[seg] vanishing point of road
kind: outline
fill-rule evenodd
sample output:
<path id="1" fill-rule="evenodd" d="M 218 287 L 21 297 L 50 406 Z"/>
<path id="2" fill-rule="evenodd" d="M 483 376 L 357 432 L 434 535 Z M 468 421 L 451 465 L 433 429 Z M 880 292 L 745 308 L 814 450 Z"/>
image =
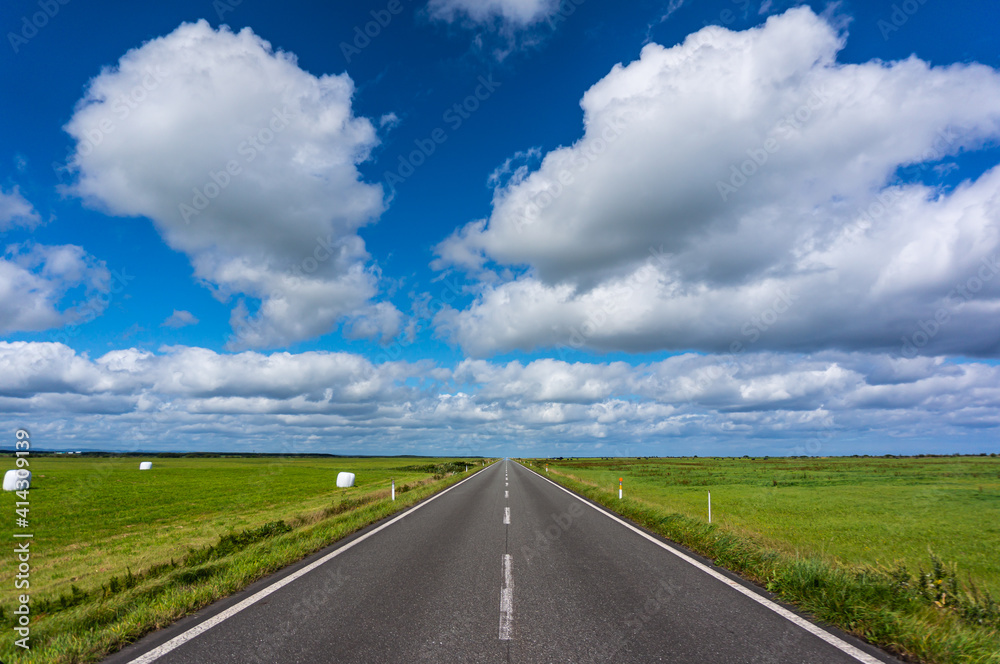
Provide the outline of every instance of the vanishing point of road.
<path id="1" fill-rule="evenodd" d="M 104 661 L 108 664 L 288 664 L 430 662 L 564 662 L 568 663 L 663 662 L 682 664 L 872 664 L 898 661 L 846 634 L 814 624 L 768 598 L 767 594 L 675 545 L 643 531 L 514 462 L 503 460 L 404 512 L 365 529 L 292 566 L 143 639 Z"/>

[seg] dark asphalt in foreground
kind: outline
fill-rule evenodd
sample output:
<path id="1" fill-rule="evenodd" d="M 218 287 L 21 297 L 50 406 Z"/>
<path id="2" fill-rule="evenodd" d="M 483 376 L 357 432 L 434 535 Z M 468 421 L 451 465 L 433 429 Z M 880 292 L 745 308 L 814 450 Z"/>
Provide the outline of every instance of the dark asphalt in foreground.
<path id="1" fill-rule="evenodd" d="M 694 565 L 666 550 L 660 540 L 626 527 L 584 501 L 513 462 L 499 462 L 371 534 L 377 525 L 135 644 L 104 661 L 110 664 L 300 663 L 349 662 L 618 662 L 847 664 L 897 661 L 841 633 L 820 632 L 837 647 Z M 346 545 L 351 547 L 292 581 L 289 576 Z M 192 633 L 232 611 L 243 601 L 250 605 L 196 635 Z M 283 580 L 288 584 L 251 603 L 255 594 Z"/>

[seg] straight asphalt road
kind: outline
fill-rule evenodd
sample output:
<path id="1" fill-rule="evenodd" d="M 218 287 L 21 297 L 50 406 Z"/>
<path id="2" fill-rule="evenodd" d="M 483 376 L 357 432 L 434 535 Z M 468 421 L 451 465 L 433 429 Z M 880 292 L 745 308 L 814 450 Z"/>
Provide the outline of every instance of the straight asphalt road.
<path id="1" fill-rule="evenodd" d="M 898 661 L 844 634 L 816 626 L 768 600 L 764 594 L 679 548 L 625 523 L 514 462 L 501 461 L 401 515 L 373 527 L 141 641 L 105 660 L 109 664 L 202 664 L 452 662 L 666 662 L 689 664 L 735 663 L 870 664 Z"/>

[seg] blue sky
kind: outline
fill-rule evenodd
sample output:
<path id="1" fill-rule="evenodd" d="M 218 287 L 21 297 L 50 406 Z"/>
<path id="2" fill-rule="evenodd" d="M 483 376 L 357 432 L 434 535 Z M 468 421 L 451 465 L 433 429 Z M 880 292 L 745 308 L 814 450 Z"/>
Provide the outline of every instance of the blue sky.
<path id="1" fill-rule="evenodd" d="M 318 3 L 182 2 L 130 11 L 116 3 L 6 2 L 0 13 L 4 33 L 0 138 L 0 418 L 10 431 L 24 425 L 45 448 L 249 450 L 500 455 L 974 453 L 995 451 L 1000 412 L 1000 279 L 995 279 L 1000 201 L 1000 55 L 996 41 L 997 7 L 975 2 L 638 2 L 623 7 L 593 0 L 399 0 L 328 7 Z"/>

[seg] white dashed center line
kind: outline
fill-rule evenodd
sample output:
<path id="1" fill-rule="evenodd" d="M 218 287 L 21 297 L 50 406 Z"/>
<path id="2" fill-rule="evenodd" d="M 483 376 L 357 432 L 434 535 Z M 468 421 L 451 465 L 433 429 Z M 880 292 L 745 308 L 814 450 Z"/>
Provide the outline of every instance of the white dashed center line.
<path id="1" fill-rule="evenodd" d="M 500 610 L 499 640 L 510 640 L 511 638 L 513 619 L 513 610 L 512 593 L 513 589 L 512 576 L 512 562 L 510 554 L 504 554 L 503 559 L 503 579 L 501 591 Z"/>

